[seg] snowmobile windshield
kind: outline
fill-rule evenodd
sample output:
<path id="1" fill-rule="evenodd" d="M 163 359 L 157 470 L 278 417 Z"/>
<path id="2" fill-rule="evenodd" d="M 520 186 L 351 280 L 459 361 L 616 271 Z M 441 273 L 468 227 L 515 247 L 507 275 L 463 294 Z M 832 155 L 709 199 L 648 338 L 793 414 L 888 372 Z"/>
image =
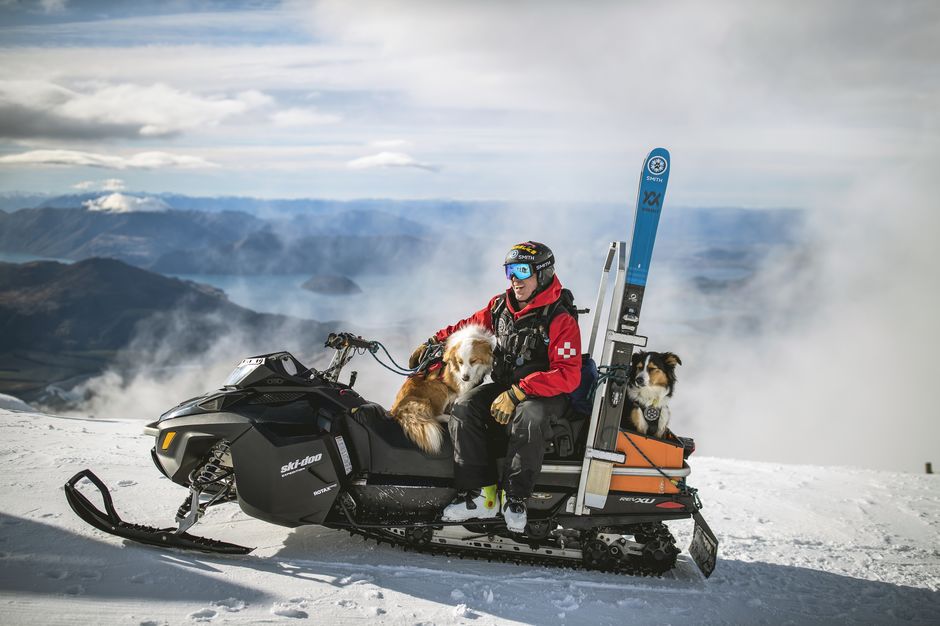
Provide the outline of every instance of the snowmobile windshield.
<path id="1" fill-rule="evenodd" d="M 264 358 L 259 359 L 245 359 L 233 370 L 223 384 L 226 387 L 236 387 L 242 382 L 256 369 L 264 364 Z"/>

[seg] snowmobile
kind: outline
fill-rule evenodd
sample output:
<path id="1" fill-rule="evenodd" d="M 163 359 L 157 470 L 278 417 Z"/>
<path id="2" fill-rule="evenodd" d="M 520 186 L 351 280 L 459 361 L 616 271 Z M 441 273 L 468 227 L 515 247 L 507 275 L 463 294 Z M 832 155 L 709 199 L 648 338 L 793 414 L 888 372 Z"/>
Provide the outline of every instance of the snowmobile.
<path id="1" fill-rule="evenodd" d="M 88 468 L 76 474 L 65 485 L 67 500 L 76 514 L 95 528 L 129 540 L 157 546 L 229 554 L 245 554 L 252 549 L 188 533 L 210 507 L 235 502 L 251 517 L 287 527 L 316 524 L 422 552 L 658 576 L 675 567 L 679 550 L 666 522 L 693 517 L 695 524 L 689 553 L 705 577 L 715 568 L 718 541 L 699 512 L 702 506 L 695 489 L 685 482 L 691 471 L 685 459 L 694 451 L 694 440 L 669 433 L 658 439 L 619 429 L 625 403 L 626 368 L 633 346 L 645 346 L 646 338 L 635 334 L 639 302 L 630 298 L 624 242 L 613 242 L 609 248 L 594 311 L 589 351 L 594 351 L 611 265 L 618 259 L 617 287 L 609 304 L 610 312 L 589 413 L 572 408 L 555 423 L 535 489 L 528 501 L 528 523 L 522 533 L 509 532 L 501 518 L 458 523 L 442 522 L 441 511 L 453 498 L 453 450 L 448 438 L 439 454 L 427 454 L 410 441 L 383 407 L 360 396 L 354 388 L 356 373 L 341 383 L 342 370 L 356 354 L 378 355 L 382 345 L 347 332 L 330 334 L 325 345 L 335 351 L 331 363 L 322 371 L 306 367 L 286 351 L 244 359 L 218 390 L 184 401 L 147 426 L 145 432 L 155 438 L 152 461 L 166 477 L 190 491 L 176 513 L 176 527 L 157 528 L 125 522 L 116 511 L 107 486 Z M 100 491 L 104 510 L 97 508 L 78 486 L 86 478 Z"/>

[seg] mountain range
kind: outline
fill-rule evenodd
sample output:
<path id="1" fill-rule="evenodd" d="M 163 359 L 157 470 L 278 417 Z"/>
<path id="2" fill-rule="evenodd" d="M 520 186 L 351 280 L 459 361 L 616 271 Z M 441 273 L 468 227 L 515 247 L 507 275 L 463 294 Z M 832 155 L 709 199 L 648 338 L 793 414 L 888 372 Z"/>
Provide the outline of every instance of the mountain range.
<path id="1" fill-rule="evenodd" d="M 519 213 L 538 217 L 545 206 L 445 200 L 271 200 L 251 198 L 199 198 L 170 194 L 141 195 L 86 193 L 41 199 L 23 195 L 20 200 L 33 205 L 0 213 L 0 252 L 75 260 L 99 256 L 116 258 L 145 269 L 174 274 L 333 274 L 351 277 L 407 270 L 425 259 L 442 241 L 459 240 L 473 247 L 467 238 L 486 236 L 480 225 L 497 224 Z M 676 258 L 692 269 L 702 257 L 719 263 L 751 264 L 764 248 L 798 240 L 805 220 L 803 211 L 782 209 L 753 210 L 733 208 L 675 208 L 663 214 L 657 254 L 664 258 Z M 610 233 L 627 232 L 623 205 L 597 204 L 555 206 L 550 215 L 570 215 L 587 224 L 590 238 L 607 241 Z M 11 206 L 17 196 L 4 195 L 2 206 Z M 128 208 L 122 211 L 100 209 L 115 206 Z M 143 205 L 149 210 L 130 210 Z"/>
<path id="2" fill-rule="evenodd" d="M 112 257 L 143 268 L 161 272 L 184 274 L 268 274 L 317 272 L 342 274 L 383 273 L 390 267 L 405 267 L 421 258 L 429 244 L 418 236 L 424 231 L 419 224 L 381 212 L 352 212 L 339 215 L 299 216 L 265 219 L 247 213 L 230 211 L 213 212 L 185 210 L 114 212 L 76 208 L 39 207 L 0 214 L 0 251 L 64 259 L 79 260 L 92 257 Z"/>

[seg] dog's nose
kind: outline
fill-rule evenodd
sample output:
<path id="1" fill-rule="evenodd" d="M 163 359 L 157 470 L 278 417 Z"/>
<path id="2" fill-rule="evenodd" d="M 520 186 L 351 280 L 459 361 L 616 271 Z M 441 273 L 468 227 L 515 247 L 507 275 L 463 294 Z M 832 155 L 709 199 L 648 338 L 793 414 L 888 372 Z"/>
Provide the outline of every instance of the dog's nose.
<path id="1" fill-rule="evenodd" d="M 637 378 L 635 381 L 636 386 L 645 386 L 646 382 L 644 378 Z"/>
<path id="2" fill-rule="evenodd" d="M 463 377 L 462 375 L 462 380 L 466 382 L 470 380 L 470 376 L 468 375 L 464 375 Z"/>

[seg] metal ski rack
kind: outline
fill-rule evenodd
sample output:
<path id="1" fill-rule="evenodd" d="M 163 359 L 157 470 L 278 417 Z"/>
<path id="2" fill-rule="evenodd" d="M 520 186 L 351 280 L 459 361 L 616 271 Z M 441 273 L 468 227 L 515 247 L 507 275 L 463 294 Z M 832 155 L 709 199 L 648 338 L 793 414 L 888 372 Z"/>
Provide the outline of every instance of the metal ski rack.
<path id="1" fill-rule="evenodd" d="M 604 508 L 607 498 L 614 464 L 625 462 L 625 454 L 616 451 L 616 444 L 623 408 L 625 388 L 608 377 L 596 389 L 587 438 L 588 445 L 584 457 L 575 505 L 575 514 L 590 514 L 589 508 Z M 613 261 L 617 260 L 616 286 L 610 302 L 608 320 L 602 341 L 602 352 L 598 361 L 598 366 L 608 366 L 630 362 L 634 346 L 646 347 L 647 337 L 635 335 L 636 325 L 622 315 L 621 307 L 626 287 L 626 243 L 621 241 L 610 244 L 601 276 L 597 299 L 592 318 L 592 327 L 588 350 L 594 356 L 598 330 Z"/>
<path id="2" fill-rule="evenodd" d="M 590 514 L 590 508 L 603 508 L 607 500 L 614 463 L 624 463 L 625 455 L 616 451 L 616 443 L 626 398 L 625 384 L 612 374 L 617 369 L 627 369 L 630 364 L 634 346 L 646 347 L 647 338 L 636 334 L 652 254 L 669 175 L 670 155 L 665 148 L 654 148 L 643 162 L 638 189 L 632 238 L 629 250 L 629 268 L 627 261 L 627 243 L 614 242 L 610 245 L 602 273 L 588 351 L 594 354 L 602 308 L 604 303 L 613 260 L 617 259 L 616 288 L 609 305 L 608 322 L 602 342 L 602 349 L 598 363 L 607 373 L 595 393 L 580 481 L 574 509 L 577 515 Z"/>

